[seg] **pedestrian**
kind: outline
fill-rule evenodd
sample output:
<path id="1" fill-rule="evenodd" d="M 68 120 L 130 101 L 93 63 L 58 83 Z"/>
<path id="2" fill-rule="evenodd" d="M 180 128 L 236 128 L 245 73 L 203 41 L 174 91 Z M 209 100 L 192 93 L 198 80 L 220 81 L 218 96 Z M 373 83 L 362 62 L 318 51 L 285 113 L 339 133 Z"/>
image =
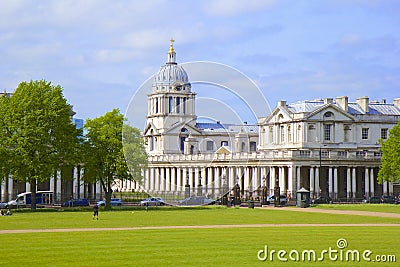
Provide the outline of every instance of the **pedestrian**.
<path id="1" fill-rule="evenodd" d="M 93 220 L 96 218 L 98 221 L 98 212 L 99 208 L 97 204 L 95 204 L 93 208 Z"/>
<path id="2" fill-rule="evenodd" d="M 145 207 L 147 213 L 148 210 L 148 202 L 146 200 Z"/>

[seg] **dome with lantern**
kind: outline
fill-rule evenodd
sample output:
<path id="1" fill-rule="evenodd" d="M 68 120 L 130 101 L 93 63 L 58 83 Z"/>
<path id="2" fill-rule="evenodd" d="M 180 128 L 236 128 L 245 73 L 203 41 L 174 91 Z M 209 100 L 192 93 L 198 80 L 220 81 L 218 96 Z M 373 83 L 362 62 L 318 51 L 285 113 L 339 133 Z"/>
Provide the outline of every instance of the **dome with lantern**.
<path id="1" fill-rule="evenodd" d="M 157 73 L 154 78 L 153 89 L 154 92 L 161 91 L 167 91 L 174 90 L 190 92 L 190 85 L 188 76 L 184 68 L 176 63 L 176 54 L 173 45 L 174 40 L 172 38 L 170 41 L 170 46 L 168 54 L 168 59 L 165 65 L 163 65 Z"/>

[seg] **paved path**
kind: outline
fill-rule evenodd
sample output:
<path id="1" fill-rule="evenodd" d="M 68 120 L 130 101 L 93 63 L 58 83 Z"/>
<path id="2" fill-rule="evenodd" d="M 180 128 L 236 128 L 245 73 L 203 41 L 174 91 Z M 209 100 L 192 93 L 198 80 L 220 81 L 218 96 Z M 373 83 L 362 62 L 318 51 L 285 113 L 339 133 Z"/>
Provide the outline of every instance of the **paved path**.
<path id="1" fill-rule="evenodd" d="M 45 233 L 68 232 L 77 232 L 110 231 L 129 231 L 150 230 L 173 229 L 209 229 L 250 228 L 259 228 L 282 227 L 400 227 L 400 224 L 372 224 L 367 224 L 251 224 L 229 225 L 213 225 L 175 226 L 156 226 L 134 227 L 108 228 L 78 228 L 44 229 L 31 229 L 9 230 L 0 230 L 0 234 L 8 234 L 31 233 Z"/>
<path id="2" fill-rule="evenodd" d="M 352 210 L 339 210 L 331 209 L 311 208 L 282 208 L 284 209 L 292 211 L 304 212 L 308 212 L 334 214 L 356 215 L 363 216 L 383 217 L 390 218 L 400 218 L 400 214 L 398 213 L 378 212 L 362 211 Z M 281 208 L 275 208 L 278 209 L 283 209 Z"/>
<path id="3" fill-rule="evenodd" d="M 173 229 L 217 229 L 240 228 L 258 228 L 281 227 L 400 227 L 400 224 L 389 224 L 385 223 L 379 224 L 374 224 L 369 223 L 365 224 L 249 224 L 227 225 L 196 225 L 192 226 L 188 225 L 180 226 L 155 226 L 133 227 L 109 228 L 79 228 L 45 229 L 30 229 L 8 230 L 0 230 L 0 234 L 36 233 L 74 232 L 101 231 L 131 231 L 150 230 Z M 308 208 L 282 208 L 266 207 L 269 209 L 278 209 L 302 212 L 314 212 L 318 213 L 341 214 L 379 217 L 400 218 L 400 214 L 394 213 L 372 212 L 364 211 L 342 210 Z"/>

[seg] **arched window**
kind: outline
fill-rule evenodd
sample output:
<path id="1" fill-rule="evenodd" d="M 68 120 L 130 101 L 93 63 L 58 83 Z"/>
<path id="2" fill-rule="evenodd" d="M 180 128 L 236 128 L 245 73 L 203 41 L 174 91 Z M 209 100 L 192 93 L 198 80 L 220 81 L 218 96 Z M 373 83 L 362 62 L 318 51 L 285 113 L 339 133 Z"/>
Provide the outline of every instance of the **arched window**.
<path id="1" fill-rule="evenodd" d="M 173 111 L 173 97 L 171 96 L 169 96 L 169 113 L 172 113 Z"/>
<path id="2" fill-rule="evenodd" d="M 288 142 L 292 142 L 292 135 L 291 126 L 289 125 L 287 126 L 288 138 Z"/>
<path id="3" fill-rule="evenodd" d="M 180 137 L 180 149 L 181 153 L 184 153 L 184 143 L 186 139 L 189 135 L 189 131 L 185 128 L 182 128 L 180 132 L 179 139 Z"/>
<path id="4" fill-rule="evenodd" d="M 324 113 L 324 119 L 326 119 L 333 120 L 334 118 L 334 114 L 332 112 L 328 111 L 329 112 Z"/>
<path id="5" fill-rule="evenodd" d="M 154 142 L 155 144 L 154 132 L 155 131 L 151 130 L 151 134 L 150 147 L 150 151 L 154 151 L 154 146 L 155 146 Z"/>

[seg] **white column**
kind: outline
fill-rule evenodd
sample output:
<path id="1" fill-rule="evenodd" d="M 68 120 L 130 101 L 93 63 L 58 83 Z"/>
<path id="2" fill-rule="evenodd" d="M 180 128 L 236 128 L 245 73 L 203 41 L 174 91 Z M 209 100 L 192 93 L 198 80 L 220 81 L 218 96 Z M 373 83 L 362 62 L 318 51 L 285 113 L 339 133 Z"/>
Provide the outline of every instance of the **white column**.
<path id="1" fill-rule="evenodd" d="M 393 183 L 392 182 L 388 182 L 388 191 L 389 195 L 392 195 L 393 193 Z"/>
<path id="2" fill-rule="evenodd" d="M 184 168 L 177 167 L 177 171 L 176 175 L 177 179 L 177 191 L 182 191 L 182 169 Z"/>
<path id="3" fill-rule="evenodd" d="M 54 194 L 55 191 L 54 190 L 54 183 L 55 185 L 54 177 L 54 173 L 51 177 L 49 182 L 50 186 L 50 192 L 51 190 Z"/>
<path id="4" fill-rule="evenodd" d="M 347 198 L 350 198 L 351 196 L 352 189 L 351 188 L 351 167 L 347 167 L 347 175 L 346 179 L 347 183 Z"/>
<path id="5" fill-rule="evenodd" d="M 152 176 L 153 174 L 151 184 L 152 191 L 155 191 L 157 188 L 157 168 L 154 168 L 153 166 L 152 171 Z"/>
<path id="6" fill-rule="evenodd" d="M 285 167 L 281 167 L 281 181 L 282 179 L 281 184 L 282 184 L 281 191 L 282 194 L 286 194 L 287 189 L 286 178 L 286 169 Z"/>
<path id="7" fill-rule="evenodd" d="M 208 185 L 207 183 L 208 192 L 209 194 L 213 194 L 215 191 L 215 181 L 213 173 L 214 173 L 214 169 L 213 167 L 209 167 L 208 170 Z"/>
<path id="8" fill-rule="evenodd" d="M 365 169 L 364 181 L 365 187 L 365 192 L 364 192 L 366 197 L 368 198 L 370 194 L 370 182 L 369 169 L 367 166 Z"/>
<path id="9" fill-rule="evenodd" d="M 192 192 L 193 190 L 194 185 L 193 180 L 194 182 L 193 168 L 189 167 L 188 170 L 189 168 L 189 183 L 191 190 Z"/>
<path id="10" fill-rule="evenodd" d="M 301 177 L 300 179 L 301 175 L 301 167 L 299 166 L 300 167 L 296 167 L 296 185 L 297 183 L 296 189 L 296 193 L 301 187 L 301 179 L 300 181 Z"/>
<path id="11" fill-rule="evenodd" d="M 243 190 L 248 190 L 249 186 L 248 185 L 249 181 L 248 176 L 248 170 L 246 166 L 244 166 L 242 170 L 243 174 Z"/>
<path id="12" fill-rule="evenodd" d="M 9 176 L 8 183 L 8 190 L 10 198 L 11 199 L 9 200 L 14 199 L 14 194 L 13 190 L 14 192 L 13 179 L 10 177 Z"/>
<path id="13" fill-rule="evenodd" d="M 195 171 L 194 176 L 194 183 L 196 188 L 198 187 L 199 183 L 199 168 L 194 168 L 194 173 Z"/>
<path id="14" fill-rule="evenodd" d="M 382 189 L 383 195 L 387 195 L 388 193 L 388 182 L 384 181 L 382 185 L 383 187 L 383 191 Z"/>
<path id="15" fill-rule="evenodd" d="M 0 182 L 1 182 L 0 188 L 1 186 L 1 192 L 0 190 L 1 195 L 0 198 L 0 202 L 7 202 L 8 200 L 7 198 L 8 194 L 6 186 L 6 180 L 8 179 L 7 176 L 6 176 L 3 181 L 2 179 Z"/>
<path id="16" fill-rule="evenodd" d="M 29 182 L 26 182 L 25 185 L 25 192 L 30 192 L 31 191 L 31 187 Z"/>
<path id="17" fill-rule="evenodd" d="M 338 196 L 338 168 L 336 167 L 334 167 L 333 179 L 334 187 L 333 192 L 334 190 L 333 198 L 335 198 L 335 200 Z"/>
<path id="18" fill-rule="evenodd" d="M 254 190 L 260 187 L 260 175 L 258 173 L 259 170 L 258 167 L 253 167 L 253 173 L 252 177 L 253 185 L 253 190 Z"/>
<path id="19" fill-rule="evenodd" d="M 57 171 L 57 178 L 56 185 L 56 189 L 55 191 L 57 192 L 55 196 L 55 199 L 60 200 L 61 198 L 61 172 L 59 171 Z"/>
<path id="20" fill-rule="evenodd" d="M 229 170 L 229 188 L 231 189 L 235 186 L 236 180 L 236 176 L 234 170 L 235 170 L 234 167 L 230 167 Z"/>
<path id="21" fill-rule="evenodd" d="M 171 192 L 171 168 L 167 167 L 165 169 L 166 174 L 165 172 L 165 191 L 170 192 Z"/>
<path id="22" fill-rule="evenodd" d="M 375 169 L 371 168 L 370 173 L 370 186 L 371 196 L 374 196 L 374 170 Z"/>
<path id="23" fill-rule="evenodd" d="M 102 188 L 100 182 L 97 182 L 95 186 L 96 186 L 96 194 L 95 198 L 97 199 L 101 199 L 102 197 Z"/>
<path id="24" fill-rule="evenodd" d="M 171 170 L 170 175 L 171 191 L 173 192 L 176 192 L 177 190 L 177 180 L 176 182 L 177 177 L 176 173 L 176 169 L 177 168 L 173 167 L 169 169 Z"/>
<path id="25" fill-rule="evenodd" d="M 276 185 L 275 184 L 276 179 L 275 174 L 275 167 L 270 167 L 270 184 L 269 182 L 270 186 L 270 194 L 274 194 L 272 193 Z"/>
<path id="26" fill-rule="evenodd" d="M 333 189 L 333 172 L 332 167 L 329 167 L 328 172 L 328 184 L 329 182 L 328 188 L 329 196 L 332 197 Z"/>
<path id="27" fill-rule="evenodd" d="M 155 185 L 156 187 L 156 191 L 160 191 L 161 189 L 161 168 L 155 168 L 156 172 L 155 171 L 156 181 Z"/>
<path id="28" fill-rule="evenodd" d="M 291 198 L 293 198 L 296 191 L 294 187 L 293 186 L 295 183 L 294 184 L 293 179 L 295 176 L 295 167 L 293 166 L 288 166 L 288 193 L 290 194 Z"/>
<path id="29" fill-rule="evenodd" d="M 206 184 L 206 167 L 202 167 L 201 170 L 201 183 L 203 187 L 203 189 L 205 188 Z"/>
<path id="30" fill-rule="evenodd" d="M 315 167 L 315 191 L 316 197 L 319 197 L 320 195 L 321 190 L 320 185 L 320 175 L 321 169 L 318 165 L 318 167 Z"/>
<path id="31" fill-rule="evenodd" d="M 356 167 L 353 167 L 352 170 L 352 186 L 353 198 L 356 198 L 357 187 L 356 186 Z"/>
<path id="32" fill-rule="evenodd" d="M 220 194 L 221 180 L 220 174 L 219 167 L 214 167 L 214 182 L 215 180 L 214 184 L 216 189 L 215 192 L 215 193 L 218 198 Z"/>
<path id="33" fill-rule="evenodd" d="M 315 182 L 314 171 L 314 167 L 310 167 L 310 177 L 309 175 L 310 183 L 310 191 L 311 197 L 313 197 L 315 193 Z"/>

